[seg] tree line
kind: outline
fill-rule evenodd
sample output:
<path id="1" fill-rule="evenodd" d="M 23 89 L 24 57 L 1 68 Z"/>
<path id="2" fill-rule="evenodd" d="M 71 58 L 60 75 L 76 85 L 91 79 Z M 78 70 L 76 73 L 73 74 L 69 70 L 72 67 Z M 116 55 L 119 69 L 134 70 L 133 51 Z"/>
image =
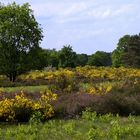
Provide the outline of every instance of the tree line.
<path id="1" fill-rule="evenodd" d="M 73 68 L 77 66 L 83 66 L 87 65 L 96 66 L 111 66 L 112 63 L 111 58 L 111 53 L 109 53 L 102 51 L 98 51 L 94 54 L 90 55 L 84 54 L 79 54 L 73 51 L 72 46 L 68 45 L 64 45 L 62 49 L 58 51 L 54 49 L 41 49 L 38 52 L 39 55 L 38 60 L 40 59 L 40 61 L 39 63 L 43 65 L 39 68 L 46 66 L 49 66 L 59 68 L 64 68 L 69 67 Z M 38 65 L 39 67 L 39 64 Z"/>
<path id="2" fill-rule="evenodd" d="M 111 66 L 118 67 L 122 66 L 129 67 L 140 67 L 140 35 L 126 35 L 121 38 L 120 39 L 117 45 L 117 47 L 114 51 L 110 53 L 102 51 L 98 51 L 92 55 L 82 54 L 78 54 L 74 51 L 70 45 L 65 45 L 62 49 L 58 51 L 54 49 L 44 49 L 39 46 L 43 38 L 42 28 L 35 18 L 33 12 L 28 3 L 22 4 L 24 5 L 19 5 L 14 2 L 14 3 L 6 5 L 6 6 L 0 3 L 0 74 L 6 75 L 11 81 L 15 81 L 17 76 L 28 71 L 37 69 L 41 70 L 45 67 L 49 66 L 57 68 L 62 68 L 69 67 L 73 68 L 77 66 L 83 66 L 87 65 L 96 66 Z"/>

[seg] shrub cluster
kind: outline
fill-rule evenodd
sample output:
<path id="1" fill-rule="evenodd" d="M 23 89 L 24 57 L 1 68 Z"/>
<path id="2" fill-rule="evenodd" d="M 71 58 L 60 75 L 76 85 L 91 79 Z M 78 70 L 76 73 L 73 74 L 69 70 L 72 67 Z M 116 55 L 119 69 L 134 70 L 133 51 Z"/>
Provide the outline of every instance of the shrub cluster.
<path id="1" fill-rule="evenodd" d="M 62 69 L 50 71 L 34 71 L 24 75 L 22 75 L 17 79 L 21 82 L 27 82 L 32 81 L 31 84 L 34 82 L 34 84 L 41 82 L 45 82 L 47 89 L 57 93 L 58 97 L 56 101 L 52 104 L 54 108 L 55 114 L 58 117 L 75 117 L 76 115 L 80 115 L 83 110 L 87 107 L 89 107 L 98 114 L 103 114 L 110 113 L 114 114 L 127 115 L 131 114 L 138 115 L 140 114 L 140 95 L 139 93 L 140 89 L 139 84 L 140 86 L 140 70 L 136 69 L 116 68 L 100 67 L 96 67 L 87 66 L 83 67 L 78 67 L 74 69 Z M 48 99 L 41 100 L 43 96 L 35 92 L 34 94 L 28 93 L 28 98 L 24 95 L 20 96 L 23 100 L 24 98 L 28 100 L 26 104 L 26 102 L 22 106 L 20 101 L 19 103 L 17 99 L 18 95 L 14 96 L 14 94 L 12 93 L 5 94 L 5 99 L 1 100 L 4 97 L 0 95 L 0 100 L 1 106 L 7 107 L 4 111 L 2 110 L 0 115 L 3 120 L 15 118 L 13 120 L 24 120 L 24 118 L 29 118 L 31 113 L 37 110 L 31 106 L 35 106 L 35 103 L 41 104 L 39 111 L 43 114 L 45 114 L 42 108 L 48 108 L 43 106 L 48 103 Z M 27 114 L 27 117 L 23 117 L 23 119 L 17 114 L 21 114 L 19 110 L 24 110 L 24 114 Z M 2 113 L 6 110 L 7 111 L 10 109 L 10 115 L 6 113 Z M 27 108 L 26 107 L 27 104 L 29 104 Z M 26 108 L 24 109 L 18 109 L 20 108 Z M 10 106 L 9 108 L 7 104 Z M 49 116 L 48 114 L 45 116 Z"/>
<path id="2" fill-rule="evenodd" d="M 0 121 L 29 121 L 29 120 L 33 113 L 38 112 L 40 112 L 42 115 L 43 119 L 45 119 L 49 118 L 53 116 L 54 112 L 52 105 L 50 103 L 51 101 L 56 100 L 57 95 L 50 92 L 46 92 L 42 93 L 42 94 L 38 100 L 34 100 L 26 97 L 22 91 L 21 93 L 16 95 L 15 97 L 10 99 L 6 98 L 3 98 L 0 102 Z"/>
<path id="3" fill-rule="evenodd" d="M 118 114 L 122 116 L 128 116 L 129 114 L 136 115 L 140 115 L 140 95 L 139 93 L 140 89 L 139 84 L 133 85 L 133 83 L 125 83 L 125 84 L 119 87 L 116 87 L 111 90 L 108 94 L 101 95 L 89 94 L 82 93 L 74 94 L 69 94 L 65 95 L 63 94 L 59 96 L 58 97 L 54 104 L 54 109 L 57 116 L 66 117 L 74 117 L 81 114 L 82 111 L 86 109 L 84 108 L 90 107 L 92 111 L 94 111 L 98 114 L 105 114 L 109 113 L 114 114 Z"/>

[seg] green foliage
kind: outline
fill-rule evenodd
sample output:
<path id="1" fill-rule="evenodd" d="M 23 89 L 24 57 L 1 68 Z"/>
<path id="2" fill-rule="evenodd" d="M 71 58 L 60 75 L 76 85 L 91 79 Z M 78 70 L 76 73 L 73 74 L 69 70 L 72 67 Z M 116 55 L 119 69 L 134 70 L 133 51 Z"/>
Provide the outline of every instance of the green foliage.
<path id="1" fill-rule="evenodd" d="M 42 122 L 44 118 L 43 117 L 42 113 L 39 111 L 35 111 L 31 116 L 29 122 L 31 124 L 38 124 Z"/>
<path id="2" fill-rule="evenodd" d="M 140 52 L 140 35 L 135 35 L 129 36 L 131 35 L 126 35 L 124 36 L 119 40 L 117 48 L 115 49 L 112 55 L 112 60 L 113 66 L 117 67 L 121 66 L 130 67 L 140 67 L 140 56 L 139 58 Z"/>
<path id="3" fill-rule="evenodd" d="M 92 112 L 90 108 L 86 108 L 86 110 L 82 112 L 82 118 L 86 120 L 90 120 L 94 122 L 97 121 L 97 113 L 96 112 Z"/>
<path id="4" fill-rule="evenodd" d="M 51 49 L 47 50 L 43 50 L 46 52 L 47 56 L 48 67 L 49 66 L 50 66 L 58 68 L 59 60 L 59 56 L 58 52 L 54 49 L 50 50 Z"/>
<path id="5" fill-rule="evenodd" d="M 96 53 L 91 55 L 89 58 L 88 64 L 92 66 L 111 66 L 111 62 L 112 64 L 111 59 L 111 55 L 112 54 L 101 51 L 97 51 Z"/>
<path id="6" fill-rule="evenodd" d="M 124 49 L 123 60 L 122 59 L 124 66 L 129 67 L 138 67 L 139 69 L 140 65 L 140 33 L 139 35 L 135 35 L 131 36 L 129 41 L 128 42 L 128 46 Z"/>
<path id="7" fill-rule="evenodd" d="M 36 69 L 40 70 L 47 66 L 48 65 L 47 58 L 48 60 L 48 56 L 47 56 L 45 51 L 41 48 L 35 48 L 31 49 L 28 53 L 26 57 L 26 65 L 23 66 L 25 66 L 24 69 L 28 70 L 26 71 L 33 70 L 38 70 Z"/>
<path id="8" fill-rule="evenodd" d="M 77 54 L 77 60 L 76 65 L 79 66 L 85 66 L 87 64 L 88 60 L 88 55 L 86 54 Z"/>
<path id="9" fill-rule="evenodd" d="M 101 118 L 97 116 L 95 121 L 84 119 L 66 120 L 51 120 L 47 122 L 43 123 L 45 124 L 39 123 L 35 124 L 35 123 L 26 124 L 12 125 L 0 125 L 1 129 L 0 130 L 0 139 L 5 139 L 9 140 L 14 139 L 14 140 L 18 139 L 22 140 L 26 139 L 35 140 L 39 139 L 42 140 L 50 139 L 59 140 L 64 140 L 69 139 L 76 140 L 80 139 L 81 140 L 119 140 L 123 139 L 132 140 L 139 140 L 140 138 L 140 128 L 139 124 L 140 122 L 140 118 L 138 117 L 132 116 L 136 121 L 137 122 L 132 122 L 127 118 L 123 118 L 119 117 L 111 116 L 108 117 L 109 122 L 102 122 L 103 119 L 104 121 L 106 117 L 103 114 L 102 118 Z M 88 112 L 89 116 L 91 116 L 92 112 Z"/>
<path id="10" fill-rule="evenodd" d="M 118 67 L 122 66 L 123 64 L 122 60 L 122 56 L 124 52 L 124 50 L 128 45 L 128 43 L 130 39 L 130 35 L 126 35 L 124 36 L 121 38 L 120 38 L 116 49 L 113 51 L 112 56 L 112 62 L 113 66 Z"/>
<path id="11" fill-rule="evenodd" d="M 65 68 L 66 67 L 72 67 L 72 68 L 76 66 L 76 59 L 77 57 L 75 52 L 73 51 L 71 46 L 69 44 L 68 46 L 64 46 L 59 52 L 59 67 Z"/>
<path id="12" fill-rule="evenodd" d="M 35 19 L 33 12 L 30 8 L 29 4 L 27 3 L 20 6 L 15 3 L 13 3 L 6 6 L 1 5 L 0 12 L 0 67 L 0 72 L 5 75 L 9 77 L 10 81 L 15 81 L 17 75 L 26 71 L 29 70 L 26 64 L 30 63 L 31 64 L 33 62 L 28 60 L 30 59 L 27 60 L 29 54 L 32 49 L 34 49 L 39 48 L 39 44 L 42 39 L 42 30 L 39 26 L 39 25 Z"/>
<path id="13" fill-rule="evenodd" d="M 94 140 L 103 138 L 103 132 L 99 130 L 101 129 L 94 128 L 90 128 L 89 132 L 87 133 L 88 139 L 89 140 Z"/>

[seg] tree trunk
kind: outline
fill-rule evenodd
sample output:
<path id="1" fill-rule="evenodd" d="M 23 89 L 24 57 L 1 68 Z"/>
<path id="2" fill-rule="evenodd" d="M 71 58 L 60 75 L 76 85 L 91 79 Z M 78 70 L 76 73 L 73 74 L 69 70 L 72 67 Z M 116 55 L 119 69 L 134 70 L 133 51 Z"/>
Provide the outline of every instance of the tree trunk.
<path id="1" fill-rule="evenodd" d="M 10 72 L 9 77 L 10 83 L 12 80 L 12 74 Z"/>
<path id="2" fill-rule="evenodd" d="M 9 78 L 10 82 L 15 82 L 17 74 L 15 73 L 17 72 L 14 72 L 9 74 Z"/>
<path id="3" fill-rule="evenodd" d="M 16 72 L 14 72 L 13 75 L 12 82 L 15 82 L 16 78 Z"/>

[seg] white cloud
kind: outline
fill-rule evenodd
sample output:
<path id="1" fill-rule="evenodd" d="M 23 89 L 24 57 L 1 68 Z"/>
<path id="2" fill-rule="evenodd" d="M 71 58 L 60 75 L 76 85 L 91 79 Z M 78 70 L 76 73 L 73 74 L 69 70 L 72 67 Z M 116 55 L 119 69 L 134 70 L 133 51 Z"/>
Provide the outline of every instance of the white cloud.
<path id="1" fill-rule="evenodd" d="M 49 17 L 51 21 L 59 24 L 62 24 L 76 22 L 84 22 L 90 20 L 107 20 L 111 18 L 115 18 L 114 19 L 117 17 L 119 18 L 131 14 L 133 14 L 135 10 L 139 9 L 140 8 L 136 5 L 138 4 L 129 3 L 129 4 L 124 3 L 116 5 L 110 4 L 109 5 L 107 4 L 103 5 L 103 4 L 98 5 L 97 3 L 91 2 L 91 0 L 83 1 L 81 0 L 81 2 L 67 2 L 69 3 L 59 2 L 49 1 L 45 3 L 33 3 L 32 5 L 32 9 L 33 7 L 36 16 L 41 18 Z"/>
<path id="2" fill-rule="evenodd" d="M 117 7 L 113 5 L 109 6 L 104 6 L 98 7 L 92 10 L 87 12 L 87 13 L 89 16 L 90 17 L 96 18 L 99 19 L 115 18 L 118 16 L 122 16 L 128 14 L 130 14 L 137 6 L 133 4 L 124 4 L 126 5 L 121 5 Z"/>
<path id="3" fill-rule="evenodd" d="M 71 3 L 55 2 L 57 3 L 51 2 L 45 2 L 47 3 L 33 4 L 32 3 L 32 7 L 34 10 L 36 15 L 42 17 L 51 16 L 55 18 L 60 18 L 60 19 L 68 17 L 70 17 L 74 16 L 79 13 L 82 12 L 88 8 L 84 2 L 76 3 L 78 2 Z"/>
<path id="4" fill-rule="evenodd" d="M 115 2 L 111 2 L 111 0 L 105 0 L 105 2 L 104 2 L 101 0 L 77 0 L 73 1 L 75 0 L 68 1 L 70 0 L 60 0 L 62 1 L 54 0 L 42 0 L 38 1 L 28 0 L 28 1 L 31 5 L 32 9 L 33 9 L 36 16 L 41 18 L 50 17 L 55 21 L 62 23 L 67 22 L 71 22 L 79 20 L 85 20 L 93 18 L 98 19 L 102 19 L 113 18 L 117 16 L 122 16 L 130 13 L 131 12 L 133 13 L 135 10 L 136 7 L 138 10 L 139 6 L 138 5 L 132 2 L 127 4 L 124 2 L 119 3 Z M 28 2 L 25 0 L 14 0 L 19 3 L 23 3 Z M 5 3 L 12 2 L 12 0 L 3 0 L 1 1 Z"/>
<path id="5" fill-rule="evenodd" d="M 14 0 L 15 1 L 21 4 L 27 2 L 29 2 L 37 18 L 38 22 L 42 24 L 43 29 L 45 37 L 43 43 L 42 43 L 44 48 L 47 43 L 47 47 L 56 48 L 68 43 L 75 44 L 82 47 L 86 44 L 87 50 L 91 48 L 93 45 L 108 50 L 108 48 L 113 49 L 116 45 L 115 46 L 116 41 L 120 37 L 125 34 L 138 33 L 140 30 L 139 22 L 140 20 L 139 8 L 140 9 L 140 0 Z M 12 2 L 13 0 L 2 0 L 0 1 L 4 3 Z M 95 47 L 96 51 L 99 49 Z M 81 49 L 76 49 L 79 50 Z"/>

